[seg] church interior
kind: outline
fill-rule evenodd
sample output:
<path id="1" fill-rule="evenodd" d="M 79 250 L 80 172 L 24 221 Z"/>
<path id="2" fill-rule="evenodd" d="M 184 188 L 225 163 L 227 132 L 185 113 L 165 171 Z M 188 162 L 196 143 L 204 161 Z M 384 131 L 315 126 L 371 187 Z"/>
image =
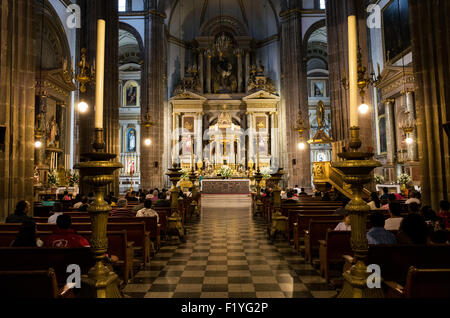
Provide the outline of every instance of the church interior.
<path id="1" fill-rule="evenodd" d="M 450 26 L 450 0 L 1 0 L 0 11 L 0 298 L 264 298 L 450 298 Z"/>

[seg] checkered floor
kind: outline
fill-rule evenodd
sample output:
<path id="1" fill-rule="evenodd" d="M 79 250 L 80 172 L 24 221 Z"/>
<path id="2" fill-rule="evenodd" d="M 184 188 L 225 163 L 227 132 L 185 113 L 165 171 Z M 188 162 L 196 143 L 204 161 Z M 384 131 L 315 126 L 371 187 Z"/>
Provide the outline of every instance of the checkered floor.
<path id="1" fill-rule="evenodd" d="M 286 243 L 281 241 L 273 244 L 268 240 L 266 224 L 262 218 L 252 216 L 247 198 L 220 198 L 203 199 L 201 217 L 194 219 L 187 227 L 187 243 L 167 242 L 151 261 L 151 266 L 138 273 L 133 281 L 124 288 L 124 293 L 135 298 L 293 298 L 334 297 L 337 293 L 329 287 L 315 269 L 311 266 Z"/>

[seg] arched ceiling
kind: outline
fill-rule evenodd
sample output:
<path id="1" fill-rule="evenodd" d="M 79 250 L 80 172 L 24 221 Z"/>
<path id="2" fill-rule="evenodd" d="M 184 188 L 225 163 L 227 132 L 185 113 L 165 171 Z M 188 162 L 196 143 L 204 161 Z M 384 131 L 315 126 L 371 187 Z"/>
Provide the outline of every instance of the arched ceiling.
<path id="1" fill-rule="evenodd" d="M 279 0 L 167 0 L 160 3 L 161 7 L 167 15 L 166 23 L 170 34 L 185 41 L 191 41 L 198 35 L 202 26 L 220 15 L 233 17 L 245 26 L 249 31 L 248 35 L 258 40 L 264 39 L 278 33 L 279 29 L 279 14 L 281 6 Z"/>
<path id="2" fill-rule="evenodd" d="M 126 30 L 120 29 L 119 32 L 119 58 L 120 64 L 133 63 L 140 63 L 141 57 L 141 52 L 140 48 L 139 43 L 135 36 Z"/>

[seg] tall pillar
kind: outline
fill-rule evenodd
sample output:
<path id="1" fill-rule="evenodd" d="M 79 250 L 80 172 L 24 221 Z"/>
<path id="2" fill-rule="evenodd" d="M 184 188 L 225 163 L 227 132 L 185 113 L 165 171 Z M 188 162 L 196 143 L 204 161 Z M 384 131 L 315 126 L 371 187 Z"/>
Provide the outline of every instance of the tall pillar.
<path id="1" fill-rule="evenodd" d="M 305 58 L 306 51 L 302 47 L 302 38 L 298 35 L 302 33 L 301 11 L 298 7 L 294 7 L 280 14 L 282 20 L 281 31 L 282 35 L 281 42 L 281 50 L 282 72 L 284 76 L 282 80 L 282 94 L 283 98 L 282 103 L 283 114 L 282 121 L 284 124 L 286 143 L 286 152 L 284 161 L 289 166 L 283 167 L 288 173 L 288 178 L 289 186 L 300 185 L 308 190 L 312 190 L 311 179 L 311 164 L 310 153 L 308 149 L 303 150 L 299 150 L 297 146 L 298 140 L 298 133 L 291 127 L 295 127 L 299 111 L 303 114 L 305 122 L 309 122 L 308 113 L 308 103 L 307 78 Z"/>
<path id="2" fill-rule="evenodd" d="M 238 72 L 238 83 L 237 93 L 241 93 L 242 91 L 242 85 L 243 73 L 242 66 L 243 68 L 242 61 L 242 50 L 240 49 L 238 49 L 237 54 L 237 58 L 238 68 L 237 72 Z"/>
<path id="3" fill-rule="evenodd" d="M 406 108 L 409 113 L 409 118 L 412 122 L 415 121 L 416 117 L 415 105 L 414 98 L 414 93 L 411 91 L 407 91 L 405 95 L 406 103 Z M 416 130 L 414 130 L 410 135 L 413 141 L 413 143 L 407 145 L 408 160 L 411 161 L 417 161 L 418 159 L 417 146 L 417 137 Z"/>
<path id="4" fill-rule="evenodd" d="M 394 106 L 394 99 L 389 99 L 384 102 L 385 106 L 386 120 L 386 128 L 387 150 L 387 162 L 390 166 L 395 164 L 396 152 L 397 151 L 395 133 L 395 129 Z"/>
<path id="5" fill-rule="evenodd" d="M 204 53 L 202 49 L 199 50 L 198 58 L 198 62 L 199 78 L 201 89 L 201 93 L 203 94 L 205 90 L 204 81 Z"/>
<path id="6" fill-rule="evenodd" d="M 164 122 L 165 90 L 167 82 L 166 73 L 167 53 L 166 51 L 164 21 L 166 17 L 165 14 L 156 10 L 150 10 L 145 18 L 145 49 L 143 87 L 143 105 L 147 105 L 155 122 L 155 126 L 150 129 L 151 138 L 153 142 L 151 147 L 146 147 L 141 153 L 141 182 L 142 188 L 147 189 L 164 186 L 164 179 L 165 177 L 163 169 L 164 143 L 165 120 Z M 146 114 L 146 107 L 141 107 L 142 117 Z"/>
<path id="7" fill-rule="evenodd" d="M 450 194 L 450 163 L 449 138 L 442 129 L 442 125 L 450 121 L 450 68 L 450 49 L 449 45 L 450 31 L 448 20 L 450 13 L 450 2 L 446 0 L 409 0 L 409 10 L 414 70 L 414 75 L 417 89 L 415 93 L 417 109 L 417 116 L 419 159 L 421 170 L 422 203 L 431 205 L 435 210 L 439 208 L 439 200 L 449 200 Z"/>
<path id="8" fill-rule="evenodd" d="M 206 92 L 209 94 L 211 94 L 211 62 L 212 56 L 208 54 L 207 59 L 207 65 L 206 69 L 207 73 L 206 80 Z"/>
<path id="9" fill-rule="evenodd" d="M 202 156 L 203 146 L 203 115 L 202 113 L 198 113 L 197 116 L 197 134 L 196 138 L 197 140 L 196 149 L 197 163 L 198 161 L 199 160 L 203 160 L 203 154 Z"/>
<path id="10" fill-rule="evenodd" d="M 275 167 L 275 165 L 278 165 L 278 156 L 279 158 L 278 149 L 278 129 L 276 112 L 272 112 L 270 113 L 271 125 L 270 139 L 271 149 L 271 163 L 272 167 Z"/>
<path id="11" fill-rule="evenodd" d="M 245 51 L 245 85 L 244 92 L 248 92 L 249 81 L 250 75 L 250 62 L 251 64 L 250 57 L 250 53 L 247 49 L 247 51 Z"/>
<path id="12" fill-rule="evenodd" d="M 248 126 L 248 148 L 249 146 L 248 153 L 248 162 L 250 159 L 254 162 L 255 151 L 254 146 L 254 136 L 253 117 L 253 113 L 248 113 L 247 119 L 248 121 L 247 128 Z"/>
<path id="13" fill-rule="evenodd" d="M 0 22 L 1 26 L 0 45 L 0 126 L 5 127 L 5 143 L 0 149 L 0 221 L 13 212 L 17 202 L 24 199 L 32 202 L 33 198 L 34 152 L 35 104 L 35 69 L 36 53 L 33 36 L 36 26 L 33 20 L 33 15 L 36 11 L 33 7 L 33 2 L 26 0 L 2 0 L 0 4 Z"/>

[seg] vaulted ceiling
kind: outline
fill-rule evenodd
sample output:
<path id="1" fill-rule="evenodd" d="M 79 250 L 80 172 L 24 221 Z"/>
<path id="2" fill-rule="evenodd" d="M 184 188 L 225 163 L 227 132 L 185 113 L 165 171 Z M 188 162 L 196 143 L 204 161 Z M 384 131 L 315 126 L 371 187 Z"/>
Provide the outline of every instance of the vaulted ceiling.
<path id="1" fill-rule="evenodd" d="M 209 21 L 220 16 L 229 16 L 234 18 L 248 29 L 248 35 L 258 40 L 264 39 L 278 33 L 279 29 L 279 13 L 281 9 L 280 0 L 167 0 L 160 3 L 167 16 L 168 31 L 174 36 L 189 42 L 199 35 L 201 27 Z"/>

